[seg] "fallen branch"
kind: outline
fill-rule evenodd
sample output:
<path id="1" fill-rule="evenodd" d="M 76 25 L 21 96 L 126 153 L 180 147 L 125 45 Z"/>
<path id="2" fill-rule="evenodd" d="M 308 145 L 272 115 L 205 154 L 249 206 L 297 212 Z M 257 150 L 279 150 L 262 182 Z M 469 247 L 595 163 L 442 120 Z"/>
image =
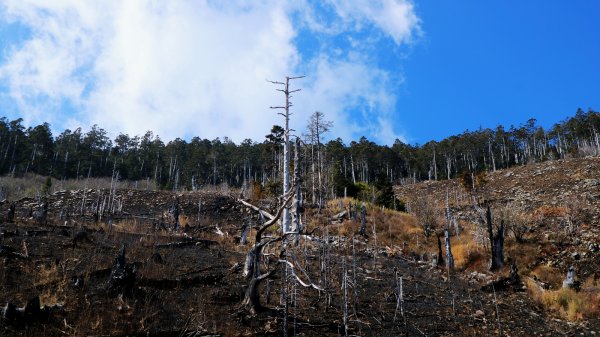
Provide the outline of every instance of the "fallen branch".
<path id="1" fill-rule="evenodd" d="M 348 213 L 347 209 L 342 211 L 332 216 L 331 221 L 341 221 Z"/>
<path id="2" fill-rule="evenodd" d="M 189 278 L 167 279 L 161 279 L 145 278 L 141 277 L 137 279 L 137 285 L 141 287 L 146 287 L 163 290 L 167 290 L 183 288 L 188 288 L 200 285 L 211 285 L 216 283 L 222 280 L 223 275 L 219 274 L 210 274 L 208 275 L 201 275 Z"/>
<path id="3" fill-rule="evenodd" d="M 156 248 L 179 248 L 189 246 L 195 246 L 202 245 L 206 247 L 208 246 L 217 244 L 217 242 L 212 240 L 198 239 L 194 239 L 196 240 L 190 240 L 174 242 L 162 244 L 157 244 L 153 246 Z"/>

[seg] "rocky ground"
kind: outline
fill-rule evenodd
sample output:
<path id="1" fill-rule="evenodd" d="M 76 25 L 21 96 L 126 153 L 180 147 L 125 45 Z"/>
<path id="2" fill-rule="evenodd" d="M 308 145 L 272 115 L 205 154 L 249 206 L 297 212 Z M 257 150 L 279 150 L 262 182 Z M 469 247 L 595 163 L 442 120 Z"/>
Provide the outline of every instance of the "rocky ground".
<path id="1" fill-rule="evenodd" d="M 337 210 L 307 210 L 312 235 L 303 237 L 299 246 L 287 250 L 307 271 L 302 277 L 320 285 L 324 290 L 303 287 L 291 278 L 285 288 L 281 280 L 287 275 L 281 264 L 274 263 L 280 253 L 276 246 L 266 250 L 267 258 L 261 269 L 276 270 L 274 277 L 260 285 L 261 301 L 265 308 L 253 316 L 240 305 L 248 280 L 242 276 L 242 265 L 249 246 L 239 244 L 242 223 L 258 224 L 258 216 L 238 203 L 234 197 L 218 193 L 179 193 L 132 190 L 80 190 L 54 193 L 45 200 L 23 199 L 15 202 L 12 215 L 9 201 L 0 206 L 0 218 L 5 219 L 0 226 L 0 302 L 11 315 L 0 318 L 0 335 L 15 336 L 106 336 L 281 336 L 286 326 L 289 336 L 327 336 L 348 335 L 371 336 L 480 336 L 484 334 L 502 336 L 591 336 L 600 334 L 600 322 L 593 320 L 569 322 L 546 310 L 532 300 L 521 284 L 508 287 L 490 286 L 490 281 L 504 275 L 489 275 L 480 282 L 470 277 L 471 271 L 458 271 L 449 275 L 446 270 L 415 258 L 419 252 L 390 251 L 377 246 L 371 237 L 352 237 L 360 224 L 348 218 L 335 225 L 348 227 L 345 238 L 333 236 L 333 226 L 329 220 Z M 537 202 L 530 208 L 537 210 L 553 196 L 561 203 L 561 192 L 545 186 L 542 193 L 519 184 L 533 181 L 518 169 L 490 174 L 484 197 L 502 199 L 513 193 L 513 198 Z M 583 229 L 594 234 L 569 245 L 568 263 L 582 261 L 589 263 L 594 256 L 582 255 L 588 241 L 598 242 L 594 217 Z M 578 169 L 576 196 L 586 195 L 585 201 L 598 202 L 593 181 L 599 170 Z M 410 190 L 445 196 L 447 183 L 428 183 L 402 187 L 397 191 L 406 199 Z M 563 163 L 533 165 L 531 170 L 540 170 L 540 185 L 551 169 L 543 165 L 554 165 L 564 171 L 567 164 L 578 168 L 581 164 Z M 468 216 L 467 193 L 455 192 L 455 208 Z M 173 209 L 179 204 L 180 229 L 174 230 Z M 542 262 L 564 259 L 557 251 Z M 512 185 L 496 185 L 500 179 L 515 181 Z M 598 208 L 585 204 L 592 216 Z M 569 254 L 581 250 L 579 261 Z M 262 206 L 273 211 L 274 206 L 263 201 Z M 573 180 L 565 180 L 564 187 L 573 186 Z"/>
<path id="2" fill-rule="evenodd" d="M 427 195 L 437 202 L 439 207 L 444 208 L 447 198 L 453 213 L 465 223 L 477 224 L 481 222 L 481 213 L 476 210 L 475 204 L 490 203 L 492 211 L 506 205 L 515 213 L 521 213 L 528 217 L 528 229 L 524 237 L 527 242 L 535 246 L 535 265 L 549 265 L 555 267 L 564 275 L 570 266 L 575 266 L 583 277 L 600 278 L 600 158 L 579 158 L 574 159 L 543 162 L 487 173 L 479 187 L 470 191 L 464 188 L 461 180 L 457 179 L 448 181 L 431 181 L 412 185 L 396 186 L 396 192 L 399 198 L 410 204 L 418 195 Z"/>

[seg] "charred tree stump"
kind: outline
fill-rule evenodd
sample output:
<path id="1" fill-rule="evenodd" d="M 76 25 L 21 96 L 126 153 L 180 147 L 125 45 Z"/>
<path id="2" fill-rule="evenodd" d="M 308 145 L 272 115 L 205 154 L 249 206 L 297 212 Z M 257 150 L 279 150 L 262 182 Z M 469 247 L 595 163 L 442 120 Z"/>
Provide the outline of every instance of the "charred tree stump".
<path id="1" fill-rule="evenodd" d="M 175 199 L 175 202 L 173 206 L 173 210 L 174 224 L 174 228 L 176 231 L 179 230 L 179 216 L 180 212 L 179 199 L 177 196 Z"/>
<path id="2" fill-rule="evenodd" d="M 493 230 L 493 226 L 491 212 L 489 205 L 488 205 L 486 214 L 486 218 L 487 226 L 491 249 L 491 260 L 490 271 L 494 271 L 502 267 L 504 262 L 504 254 L 503 250 L 504 240 L 504 223 L 502 220 L 500 226 L 497 231 L 496 235 L 494 235 Z"/>
<path id="3" fill-rule="evenodd" d="M 9 206 L 7 216 L 7 222 L 11 223 L 14 221 L 16 210 L 16 205 L 13 201 Z"/>
<path id="4" fill-rule="evenodd" d="M 361 216 L 361 225 L 359 230 L 359 234 L 362 236 L 365 236 L 366 222 L 366 208 L 364 204 L 362 205 Z M 359 206 L 355 207 L 358 208 L 358 207 Z"/>
<path id="5" fill-rule="evenodd" d="M 260 302 L 260 295 L 258 291 L 258 287 L 262 281 L 266 279 L 271 276 L 274 271 L 270 271 L 257 277 L 253 277 L 245 291 L 244 298 L 242 302 L 242 306 L 248 310 L 254 316 L 264 308 Z"/>
<path id="6" fill-rule="evenodd" d="M 516 264 L 514 261 L 511 265 L 511 270 L 508 281 L 509 285 L 519 285 L 520 283 L 520 277 L 518 273 L 518 269 Z"/>
<path id="7" fill-rule="evenodd" d="M 126 252 L 125 244 L 123 244 L 119 253 L 119 254 L 115 260 L 115 264 L 111 270 L 109 282 L 109 289 L 128 297 L 132 296 L 135 288 L 136 272 L 134 264 L 126 262 L 125 252 Z"/>
<path id="8" fill-rule="evenodd" d="M 446 251 L 447 265 L 448 271 L 453 271 L 454 269 L 454 259 L 452 254 L 450 238 L 450 234 L 449 227 L 447 227 L 444 232 L 445 232 L 445 245 Z"/>
<path id="9" fill-rule="evenodd" d="M 570 266 L 567 272 L 567 276 L 566 277 L 564 281 L 563 279 L 563 288 L 574 289 L 578 292 L 580 287 L 580 282 L 575 280 L 575 270 L 574 266 Z"/>
<path id="10" fill-rule="evenodd" d="M 48 202 L 44 201 L 39 209 L 35 211 L 32 211 L 31 215 L 36 223 L 36 224 L 40 225 L 44 225 L 47 224 L 48 206 Z"/>
<path id="11" fill-rule="evenodd" d="M 22 328 L 33 325 L 37 323 L 45 323 L 49 320 L 51 313 L 62 309 L 61 305 L 46 306 L 42 307 L 40 301 L 39 296 L 34 296 L 28 300 L 24 307 L 18 308 L 15 304 L 8 302 L 2 311 L 2 319 L 6 324 Z"/>
<path id="12" fill-rule="evenodd" d="M 247 224 L 243 224 L 241 230 L 240 244 L 242 245 L 246 245 L 247 243 L 247 234 L 248 226 Z"/>
<path id="13" fill-rule="evenodd" d="M 439 234 L 437 237 L 438 250 L 437 259 L 437 265 L 442 266 L 446 265 L 445 264 L 443 256 L 443 252 L 441 240 Z"/>

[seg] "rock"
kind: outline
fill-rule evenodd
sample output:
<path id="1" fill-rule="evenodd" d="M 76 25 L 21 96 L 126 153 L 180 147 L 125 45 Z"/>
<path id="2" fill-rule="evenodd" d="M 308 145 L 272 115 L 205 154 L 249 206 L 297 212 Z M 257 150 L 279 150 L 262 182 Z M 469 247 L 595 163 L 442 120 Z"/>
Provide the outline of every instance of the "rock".
<path id="1" fill-rule="evenodd" d="M 473 317 L 478 318 L 482 318 L 486 315 L 485 314 L 482 310 L 478 310 L 474 313 Z"/>

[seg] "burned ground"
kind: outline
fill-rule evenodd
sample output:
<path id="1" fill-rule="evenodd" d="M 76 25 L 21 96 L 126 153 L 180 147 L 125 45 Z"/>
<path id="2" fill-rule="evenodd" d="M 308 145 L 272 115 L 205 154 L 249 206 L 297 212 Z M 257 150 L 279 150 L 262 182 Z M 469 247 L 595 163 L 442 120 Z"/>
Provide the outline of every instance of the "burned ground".
<path id="1" fill-rule="evenodd" d="M 536 336 L 591 335 L 593 331 L 600 332 L 598 321 L 569 323 L 543 310 L 519 287 L 507 290 L 482 288 L 481 284 L 458 273 L 448 276 L 445 270 L 414 258 L 418 253 L 406 251 L 392 252 L 375 245 L 375 238 L 355 236 L 359 223 L 348 219 L 337 225 L 346 227 L 346 236 L 335 235 L 329 220 L 334 211 L 326 209 L 318 216 L 307 210 L 313 219 L 313 235 L 303 237 L 299 246 L 287 249 L 302 264 L 313 281 L 324 287 L 325 292 L 303 287 L 290 280 L 284 288 L 285 269 L 273 262 L 280 253 L 275 246 L 266 250 L 268 265 L 262 268 L 277 269 L 274 277 L 261 285 L 261 302 L 266 308 L 253 317 L 239 306 L 248 280 L 243 278 L 241 270 L 248 247 L 238 244 L 242 223 L 257 223 L 256 215 L 243 207 L 233 197 L 216 193 L 182 193 L 130 190 L 80 190 L 55 193 L 44 200 L 25 199 L 15 202 L 15 216 L 0 226 L 0 304 L 11 303 L 25 312 L 27 300 L 39 296 L 41 307 L 48 308 L 46 317 L 0 321 L 0 335 L 183 336 L 217 335 L 222 336 L 280 336 L 286 320 L 289 335 L 310 336 L 358 335 L 363 336 L 479 336 L 483 334 L 514 336 Z M 126 262 L 135 270 L 135 282 L 131 294 L 112 288 L 110 281 L 123 243 L 125 247 Z M 174 230 L 173 207 L 178 202 L 180 210 L 180 230 Z M 0 217 L 7 218 L 9 202 L 0 207 Z M 48 204 L 46 217 L 37 216 L 45 200 Z M 281 300 L 285 288 L 287 301 Z"/>

